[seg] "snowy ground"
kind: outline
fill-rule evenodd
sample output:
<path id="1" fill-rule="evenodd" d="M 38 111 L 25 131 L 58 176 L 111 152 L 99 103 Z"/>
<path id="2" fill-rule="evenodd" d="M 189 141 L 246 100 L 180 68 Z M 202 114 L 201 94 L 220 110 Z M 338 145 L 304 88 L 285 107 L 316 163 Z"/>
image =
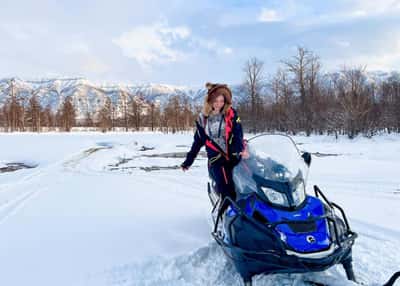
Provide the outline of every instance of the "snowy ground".
<path id="1" fill-rule="evenodd" d="M 31 285 L 85 286 L 134 285 L 240 285 L 240 279 L 211 238 L 210 231 L 209 204 L 205 189 L 207 175 L 205 158 L 200 156 L 188 172 L 183 173 L 178 167 L 192 140 L 192 134 L 131 133 L 7 134 L 0 135 L 0 168 L 9 163 L 24 163 L 35 168 L 0 174 L 0 285 L 14 286 Z M 344 207 L 354 230 L 360 234 L 354 249 L 354 268 L 359 280 L 370 285 L 380 285 L 392 272 L 400 270 L 400 256 L 397 251 L 400 240 L 400 182 L 399 174 L 400 158 L 400 136 L 386 135 L 371 139 L 359 138 L 352 141 L 323 136 L 294 138 L 300 149 L 314 153 L 309 179 L 308 190 L 311 194 L 312 184 L 318 184 L 328 197 Z M 345 281 L 342 269 L 339 265 L 321 273 L 306 274 L 308 278 L 333 285 L 354 285 Z M 303 275 L 256 276 L 254 285 L 302 285 Z M 143 146 L 155 149 L 144 150 Z"/>

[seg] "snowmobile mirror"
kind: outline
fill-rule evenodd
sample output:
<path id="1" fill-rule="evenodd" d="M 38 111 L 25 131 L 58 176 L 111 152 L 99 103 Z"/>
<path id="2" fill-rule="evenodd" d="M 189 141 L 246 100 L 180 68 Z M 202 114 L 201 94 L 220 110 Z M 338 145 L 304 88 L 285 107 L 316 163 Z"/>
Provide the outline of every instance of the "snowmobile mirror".
<path id="1" fill-rule="evenodd" d="M 310 167 L 311 161 L 311 154 L 308 152 L 304 152 L 302 155 L 303 160 L 304 160 L 308 167 L 309 165 Z"/>

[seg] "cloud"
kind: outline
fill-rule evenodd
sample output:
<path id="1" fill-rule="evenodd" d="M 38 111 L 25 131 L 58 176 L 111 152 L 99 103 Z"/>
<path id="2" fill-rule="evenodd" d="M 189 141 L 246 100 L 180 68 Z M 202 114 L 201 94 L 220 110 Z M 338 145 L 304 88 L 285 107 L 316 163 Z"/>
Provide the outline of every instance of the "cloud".
<path id="1" fill-rule="evenodd" d="M 215 17 L 217 25 L 223 28 L 236 27 L 245 25 L 249 25 L 253 24 L 256 18 L 255 15 L 259 13 L 259 9 L 250 7 L 249 8 L 243 7 L 238 8 L 232 8 L 228 10 L 226 9 L 217 12 L 219 12 L 217 17 Z"/>
<path id="2" fill-rule="evenodd" d="M 226 47 L 225 49 L 224 47 L 222 51 L 223 53 L 229 55 L 227 54 L 232 54 L 233 53 L 233 49 L 232 48 Z"/>
<path id="3" fill-rule="evenodd" d="M 89 54 L 89 47 L 87 43 L 82 41 L 74 41 L 76 42 L 71 42 L 66 44 L 63 48 L 63 51 L 68 54 Z"/>
<path id="4" fill-rule="evenodd" d="M 328 25 L 348 22 L 380 16 L 399 15 L 400 17 L 400 1 L 396 0 L 383 0 L 378 2 L 374 0 L 353 0 L 345 3 L 347 5 L 339 5 L 334 9 L 326 11 L 322 11 L 318 16 L 316 14 L 312 17 L 309 15 L 300 19 L 297 23 L 302 26 L 313 26 Z"/>
<path id="5" fill-rule="evenodd" d="M 32 23 L 22 23 L 24 24 L 16 23 L 3 23 L 1 24 L 0 25 L 0 31 L 2 31 L 9 36 L 14 39 L 18 41 L 25 41 L 33 39 L 36 37 L 39 37 L 44 36 L 48 33 L 46 28 L 40 25 Z"/>
<path id="6" fill-rule="evenodd" d="M 284 20 L 282 16 L 278 13 L 278 11 L 271 9 L 263 8 L 261 12 L 258 17 L 258 20 L 261 22 L 279 22 Z"/>
<path id="7" fill-rule="evenodd" d="M 1 30 L 16 40 L 22 41 L 30 39 L 31 37 L 30 33 L 24 29 L 23 30 L 21 26 L 18 25 L 5 24 L 1 25 Z"/>
<path id="8" fill-rule="evenodd" d="M 213 39 L 206 39 L 199 37 L 193 37 L 191 41 L 191 45 L 198 48 L 199 49 L 214 53 L 218 55 L 229 55 L 233 53 L 233 49 L 224 45 Z"/>
<path id="9" fill-rule="evenodd" d="M 259 8 L 257 16 L 253 18 L 253 22 L 256 21 L 265 23 L 278 22 L 286 22 L 295 26 L 302 27 L 312 27 L 326 25 L 331 25 L 380 16 L 400 16 L 400 0 L 384 0 L 377 2 L 374 0 L 360 0 L 340 1 L 336 4 L 329 3 L 323 4 L 323 2 L 316 5 L 307 4 L 300 1 L 286 0 L 282 0 L 278 2 L 274 1 L 269 1 L 270 5 Z"/>
<path id="10" fill-rule="evenodd" d="M 100 60 L 95 57 L 91 56 L 89 57 L 84 59 L 82 64 L 81 67 L 83 71 L 91 73 L 101 74 L 107 72 L 109 69 L 109 67 L 104 63 Z"/>
<path id="11" fill-rule="evenodd" d="M 352 9 L 355 13 L 361 13 L 363 17 L 364 16 L 370 16 L 389 13 L 398 12 L 400 11 L 400 1 L 396 0 L 382 0 L 378 2 L 374 0 L 354 0 L 354 3 Z"/>
<path id="12" fill-rule="evenodd" d="M 349 54 L 343 57 L 336 56 L 332 59 L 326 61 L 327 65 L 329 69 L 336 69 L 344 65 L 352 67 L 353 66 L 366 66 L 368 70 L 383 70 L 381 71 L 398 69 L 400 65 L 400 32 L 398 35 L 394 35 L 394 41 L 386 41 L 380 48 L 376 48 L 372 51 L 362 53 L 358 52 L 355 54 Z"/>
<path id="13" fill-rule="evenodd" d="M 83 72 L 87 73 L 102 74 L 110 70 L 110 67 L 101 60 L 90 48 L 89 44 L 84 40 L 79 38 L 79 35 L 73 35 L 63 40 L 66 44 L 61 47 L 60 50 L 64 57 L 67 58 L 76 63 Z"/>
<path id="14" fill-rule="evenodd" d="M 336 46 L 337 44 L 340 48 L 341 47 L 345 48 L 350 47 L 351 43 L 350 45 L 350 42 L 341 40 L 337 40 L 336 42 L 335 40 Z"/>
<path id="15" fill-rule="evenodd" d="M 169 27 L 165 21 L 163 22 L 158 22 L 149 26 L 138 26 L 127 32 L 122 33 L 119 37 L 112 40 L 112 42 L 121 48 L 124 55 L 135 60 L 144 67 L 149 67 L 154 64 L 158 64 L 176 62 L 185 58 L 186 54 L 175 47 L 180 41 L 188 39 L 191 33 L 190 29 L 185 26 Z"/>
<path id="16" fill-rule="evenodd" d="M 122 49 L 123 54 L 127 57 L 135 59 L 143 68 L 150 69 L 157 65 L 175 62 L 181 62 L 186 60 L 194 53 L 198 51 L 206 51 L 214 53 L 218 55 L 227 55 L 232 54 L 233 49 L 221 44 L 214 39 L 207 39 L 192 34 L 191 30 L 185 26 L 170 27 L 166 21 L 161 21 L 148 26 L 138 26 L 112 40 L 112 42 Z"/>
<path id="17" fill-rule="evenodd" d="M 400 56 L 398 53 L 388 52 L 387 53 L 375 54 L 368 54 L 358 55 L 347 58 L 338 59 L 330 60 L 326 61 L 328 69 L 336 70 L 343 66 L 353 67 L 366 66 L 368 70 L 376 71 L 374 70 L 386 71 L 390 70 L 397 69 L 400 63 Z"/>

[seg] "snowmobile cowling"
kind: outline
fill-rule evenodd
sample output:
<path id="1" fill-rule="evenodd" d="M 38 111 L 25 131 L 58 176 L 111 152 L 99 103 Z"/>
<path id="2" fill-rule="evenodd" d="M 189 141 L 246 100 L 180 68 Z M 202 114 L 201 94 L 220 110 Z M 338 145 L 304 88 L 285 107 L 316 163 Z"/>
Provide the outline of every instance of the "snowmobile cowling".
<path id="1" fill-rule="evenodd" d="M 237 197 L 235 201 L 228 197 L 221 201 L 216 199 L 218 193 L 212 181 L 209 185 L 208 189 L 213 208 L 212 215 L 214 222 L 213 237 L 233 264 L 243 279 L 245 285 L 251 285 L 252 277 L 259 274 L 288 273 L 298 273 L 322 271 L 336 264 L 342 264 L 349 280 L 356 281 L 352 267 L 352 247 L 357 237 L 356 233 L 351 230 L 344 211 L 340 206 L 328 200 L 318 187 L 314 185 L 314 195 L 306 194 L 306 183 L 311 159 L 309 154 L 303 156 L 292 139 L 287 135 L 264 134 L 249 139 L 247 144 L 250 155 L 249 159 L 243 160 L 234 168 L 233 175 Z M 229 205 L 224 208 L 219 207 Z"/>

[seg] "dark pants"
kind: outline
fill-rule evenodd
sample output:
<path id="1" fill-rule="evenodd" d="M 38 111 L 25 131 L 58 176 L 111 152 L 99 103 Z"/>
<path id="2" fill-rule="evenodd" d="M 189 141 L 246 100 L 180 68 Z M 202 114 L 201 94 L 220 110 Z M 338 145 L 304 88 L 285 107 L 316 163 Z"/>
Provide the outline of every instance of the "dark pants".
<path id="1" fill-rule="evenodd" d="M 209 166 L 209 174 L 211 178 L 215 181 L 216 186 L 216 190 L 221 196 L 222 202 L 226 196 L 230 197 L 234 202 L 236 198 L 236 194 L 232 174 L 232 167 L 226 164 L 220 164 L 217 162 Z M 228 207 L 229 203 L 225 203 L 222 207 L 224 211 Z"/>

